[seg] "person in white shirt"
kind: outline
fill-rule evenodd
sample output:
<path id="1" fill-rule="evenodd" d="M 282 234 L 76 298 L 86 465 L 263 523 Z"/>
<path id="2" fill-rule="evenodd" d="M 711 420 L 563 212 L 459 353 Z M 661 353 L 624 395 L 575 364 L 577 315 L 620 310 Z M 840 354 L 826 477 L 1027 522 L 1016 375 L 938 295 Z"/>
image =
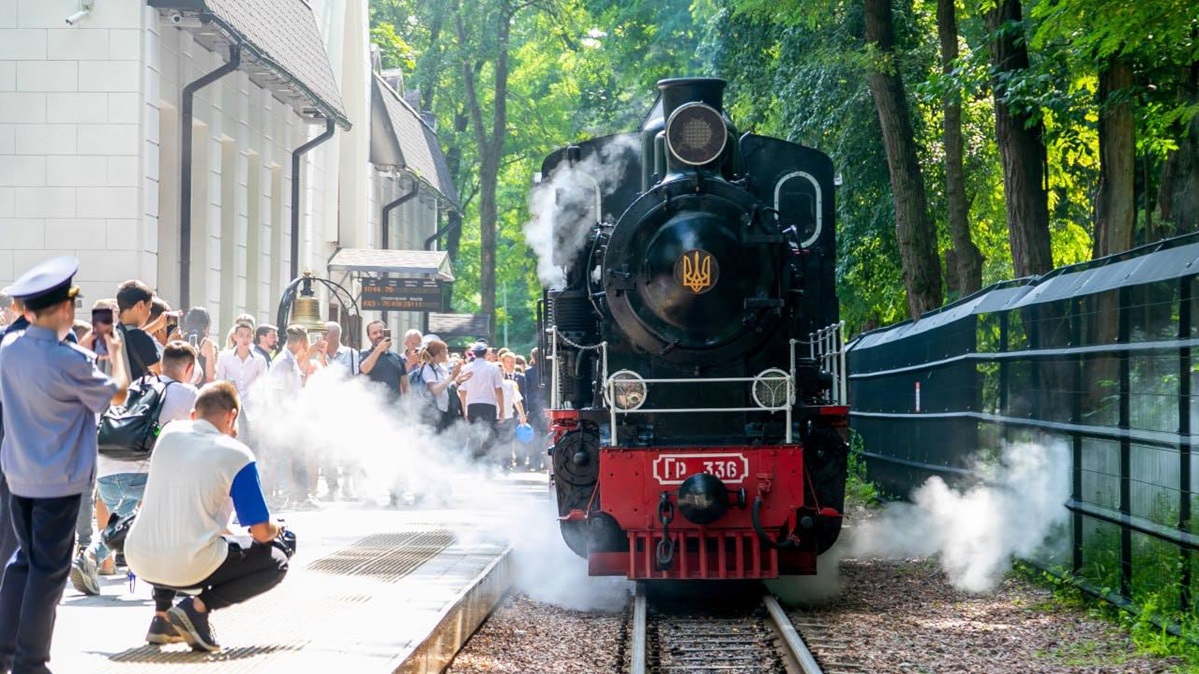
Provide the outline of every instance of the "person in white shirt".
<path id="1" fill-rule="evenodd" d="M 147 639 L 159 634 L 169 638 L 179 634 L 196 650 L 214 652 L 220 649 L 209 623 L 209 614 L 262 594 L 280 583 L 288 570 L 287 554 L 272 543 L 282 530 L 271 518 L 261 487 L 255 457 L 249 448 L 237 440 L 240 403 L 236 388 L 230 382 L 214 382 L 203 387 L 196 399 L 190 422 L 173 422 L 164 429 L 153 452 L 143 505 L 126 538 L 125 551 L 131 570 L 154 587 L 155 613 Z M 234 511 L 241 526 L 248 526 L 252 544 L 246 548 L 224 535 Z M 200 593 L 171 606 L 177 590 L 200 588 Z"/>
<path id="2" fill-rule="evenodd" d="M 268 362 L 252 349 L 253 326 L 245 322 L 238 322 L 235 327 L 233 337 L 235 344 L 234 348 L 221 352 L 217 362 L 216 379 L 234 382 L 242 401 L 248 401 L 251 387 L 256 380 L 268 371 Z"/>
<path id="3" fill-rule="evenodd" d="M 464 412 L 465 419 L 472 425 L 472 454 L 479 459 L 489 453 L 494 435 L 496 423 L 504 421 L 505 413 L 503 406 L 503 381 L 499 367 L 485 359 L 488 348 L 487 344 L 477 343 L 472 348 L 472 352 L 475 356 L 474 360 L 464 367 L 463 371 L 470 374 L 470 378 L 461 384 L 458 391 Z"/>
<path id="4" fill-rule="evenodd" d="M 187 342 L 175 341 L 167 344 L 163 351 L 161 381 L 165 383 L 164 398 L 158 421 L 162 428 L 173 422 L 188 420 L 197 394 L 197 389 L 189 383 L 196 367 L 197 353 Z M 132 513 L 142 499 L 149 472 L 150 460 L 124 461 L 111 459 L 101 454 L 97 458 L 97 482 L 99 495 L 111 517 L 122 518 Z M 110 552 L 100 537 L 86 551 L 73 560 L 69 578 L 76 590 L 89 595 L 99 595 L 98 567 L 104 564 Z M 98 526 L 103 528 L 107 523 L 98 521 Z"/>
<path id="5" fill-rule="evenodd" d="M 271 364 L 270 375 L 275 402 L 285 405 L 299 395 L 311 370 L 310 356 L 324 352 L 325 342 L 320 338 L 310 346 L 307 329 L 299 325 L 290 325 L 285 330 L 286 340 L 285 347 Z M 283 461 L 290 464 L 290 470 L 285 472 L 290 475 L 289 501 L 291 506 L 300 509 L 316 509 L 320 507 L 316 499 L 316 492 L 319 464 L 314 457 L 298 455 L 291 448 Z"/>
<path id="6" fill-rule="evenodd" d="M 326 333 L 325 337 L 326 347 L 326 360 L 329 365 L 338 365 L 348 376 L 354 376 L 360 374 L 360 355 L 358 351 L 341 344 L 341 325 L 332 321 L 326 323 Z"/>

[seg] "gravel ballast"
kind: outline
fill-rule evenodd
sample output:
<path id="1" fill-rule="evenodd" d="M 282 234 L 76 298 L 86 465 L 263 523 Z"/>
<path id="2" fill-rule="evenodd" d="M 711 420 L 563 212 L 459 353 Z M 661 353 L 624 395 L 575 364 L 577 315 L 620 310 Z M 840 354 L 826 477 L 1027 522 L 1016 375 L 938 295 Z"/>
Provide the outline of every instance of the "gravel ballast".
<path id="1" fill-rule="evenodd" d="M 1051 592 L 1010 575 L 993 594 L 975 595 L 953 589 L 932 559 L 912 559 L 895 561 L 845 559 L 841 563 L 841 591 L 813 608 L 791 610 L 793 618 L 799 622 L 817 620 L 853 644 L 854 660 L 863 663 L 862 671 L 873 674 L 956 673 L 1020 674 L 1055 673 L 1146 673 L 1186 671 L 1180 661 L 1137 654 L 1123 630 L 1076 607 L 1060 605 Z M 520 594 L 507 599 L 464 648 L 449 670 L 455 674 L 480 673 L 556 674 L 612 673 L 623 671 L 627 614 L 573 611 L 535 602 Z"/>

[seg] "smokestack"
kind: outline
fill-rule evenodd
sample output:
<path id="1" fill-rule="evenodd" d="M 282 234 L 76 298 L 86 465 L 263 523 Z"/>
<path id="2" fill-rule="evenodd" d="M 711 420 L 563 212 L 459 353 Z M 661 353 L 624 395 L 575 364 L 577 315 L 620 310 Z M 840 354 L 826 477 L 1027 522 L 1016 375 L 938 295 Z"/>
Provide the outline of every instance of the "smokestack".
<path id="1" fill-rule="evenodd" d="M 663 100 L 663 119 L 669 119 L 674 110 L 685 103 L 694 102 L 703 102 L 723 114 L 723 92 L 727 81 L 717 78 L 674 78 L 659 81 L 657 85 L 662 94 Z"/>

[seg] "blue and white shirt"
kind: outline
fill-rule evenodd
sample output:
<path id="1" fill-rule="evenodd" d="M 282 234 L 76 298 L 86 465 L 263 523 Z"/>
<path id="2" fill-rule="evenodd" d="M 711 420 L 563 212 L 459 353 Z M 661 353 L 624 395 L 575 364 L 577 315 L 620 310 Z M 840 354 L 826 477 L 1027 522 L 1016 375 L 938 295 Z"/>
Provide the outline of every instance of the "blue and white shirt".
<path id="1" fill-rule="evenodd" d="M 210 576 L 228 557 L 228 543 L 223 535 L 235 510 L 241 525 L 249 526 L 270 521 L 253 453 L 246 445 L 222 433 L 207 420 L 190 421 L 176 421 L 165 427 L 155 446 L 141 509 L 127 536 L 125 554 L 130 567 L 137 575 L 151 583 L 182 588 L 194 586 Z"/>

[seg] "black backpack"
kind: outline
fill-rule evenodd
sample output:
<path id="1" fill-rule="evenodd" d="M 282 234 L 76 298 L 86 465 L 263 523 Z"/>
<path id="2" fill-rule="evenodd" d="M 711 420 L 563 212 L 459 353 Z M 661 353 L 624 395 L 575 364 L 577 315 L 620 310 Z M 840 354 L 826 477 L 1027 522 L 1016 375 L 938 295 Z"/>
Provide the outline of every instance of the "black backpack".
<path id="1" fill-rule="evenodd" d="M 172 382 L 164 382 L 156 376 L 148 375 L 130 385 L 125 404 L 121 406 L 112 406 L 101 416 L 98 431 L 99 454 L 115 460 L 138 461 L 149 458 L 161 428 L 159 421 L 166 395 L 166 390 Z"/>

